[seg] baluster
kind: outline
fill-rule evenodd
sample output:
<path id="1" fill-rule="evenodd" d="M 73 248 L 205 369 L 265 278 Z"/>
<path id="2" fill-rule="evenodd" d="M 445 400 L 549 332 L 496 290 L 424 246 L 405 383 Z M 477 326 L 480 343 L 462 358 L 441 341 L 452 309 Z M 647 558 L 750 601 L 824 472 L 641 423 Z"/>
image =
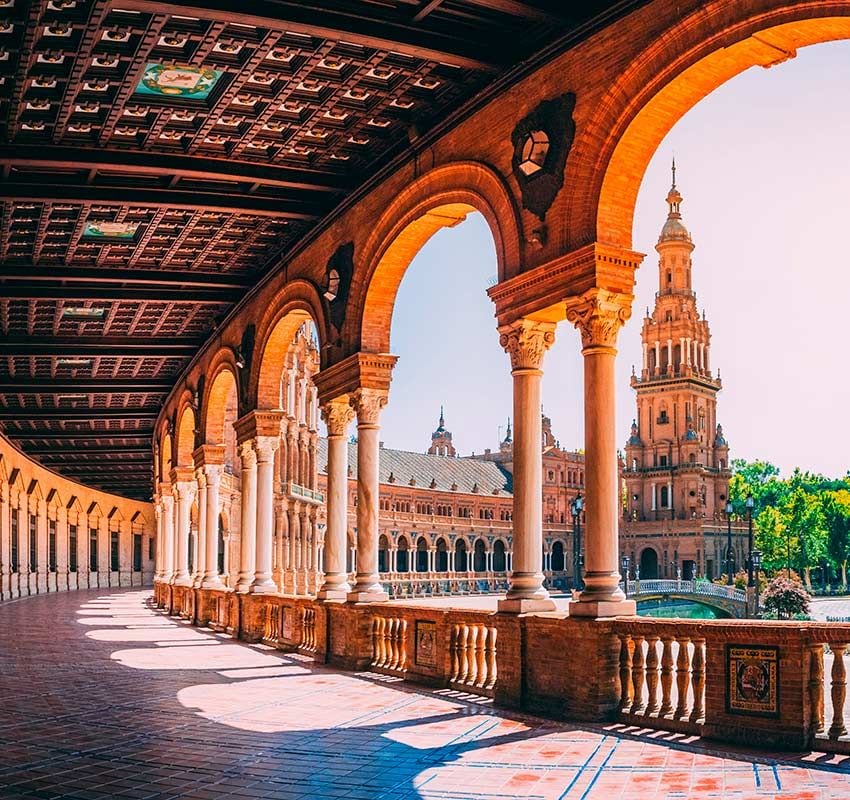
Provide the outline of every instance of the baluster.
<path id="1" fill-rule="evenodd" d="M 659 707 L 658 700 L 658 691 L 659 676 L 658 667 L 659 663 L 658 654 L 658 645 L 659 637 L 656 635 L 652 635 L 647 638 L 647 647 L 646 670 L 648 702 L 645 711 L 646 716 L 656 713 Z"/>
<path id="2" fill-rule="evenodd" d="M 450 682 L 457 682 L 460 672 L 460 665 L 461 661 L 460 654 L 460 644 L 461 628 L 460 624 L 456 624 L 452 627 L 450 653 L 451 651 L 451 669 Z"/>
<path id="3" fill-rule="evenodd" d="M 391 618 L 389 626 L 388 644 L 389 656 L 387 667 L 390 669 L 398 669 L 398 638 L 399 618 Z"/>
<path id="4" fill-rule="evenodd" d="M 631 707 L 633 699 L 633 691 L 631 674 L 632 666 L 632 658 L 630 646 L 632 638 L 630 634 L 624 634 L 620 636 L 620 671 L 621 695 L 620 710 L 627 713 Z"/>
<path id="5" fill-rule="evenodd" d="M 643 651 L 644 637 L 638 634 L 633 636 L 634 642 L 634 646 L 632 664 L 633 699 L 630 713 L 635 714 L 643 712 L 645 708 L 644 698 L 645 670 L 644 649 Z"/>
<path id="6" fill-rule="evenodd" d="M 375 639 L 375 659 L 374 664 L 379 667 L 383 666 L 385 659 L 385 634 L 386 620 L 382 617 L 375 617 L 375 628 L 376 632 Z"/>
<path id="7" fill-rule="evenodd" d="M 690 641 L 689 637 L 679 636 L 677 640 L 678 644 L 678 651 L 676 667 L 677 703 L 674 715 L 674 719 L 682 719 L 687 717 L 689 705 L 688 700 L 688 691 L 691 679 L 690 672 L 690 658 L 689 645 Z"/>
<path id="8" fill-rule="evenodd" d="M 378 660 L 379 638 L 378 627 L 379 629 L 379 619 L 377 616 L 373 617 L 372 626 L 372 666 L 376 666 Z"/>
<path id="9" fill-rule="evenodd" d="M 459 642 L 460 666 L 460 672 L 458 678 L 458 682 L 462 684 L 466 682 L 469 672 L 468 642 L 469 638 L 469 628 L 465 623 L 461 623 L 461 630 Z"/>
<path id="10" fill-rule="evenodd" d="M 403 671 L 406 670 L 407 658 L 407 649 L 406 645 L 407 641 L 407 626 L 408 624 L 406 619 L 399 619 L 398 642 L 398 669 Z"/>
<path id="11" fill-rule="evenodd" d="M 824 686 L 823 645 L 816 645 L 810 649 L 810 656 L 809 660 L 810 670 L 809 690 L 811 722 L 813 731 L 818 734 L 824 732 Z"/>
<path id="12" fill-rule="evenodd" d="M 477 678 L 475 685 L 478 688 L 483 688 L 487 681 L 486 642 L 488 635 L 488 628 L 483 625 L 478 625 L 478 634 L 476 648 Z"/>
<path id="13" fill-rule="evenodd" d="M 705 668 L 705 638 L 693 638 L 694 649 L 692 665 L 693 708 L 690 715 L 690 721 L 696 722 L 702 719 L 704 715 Z"/>
<path id="14" fill-rule="evenodd" d="M 488 689 L 492 689 L 495 685 L 497 678 L 497 654 L 496 650 L 497 628 L 492 626 L 489 630 L 487 649 L 487 669 L 488 679 L 484 688 Z"/>
<path id="15" fill-rule="evenodd" d="M 844 661 L 844 655 L 848 644 L 835 644 L 831 646 L 833 654 L 833 664 L 831 674 L 831 694 L 833 709 L 833 720 L 827 736 L 831 739 L 836 739 L 848 733 L 844 723 L 844 706 L 846 694 L 846 671 Z"/>
<path id="16" fill-rule="evenodd" d="M 469 672 L 466 681 L 467 685 L 475 686 L 477 679 L 478 668 L 477 657 L 478 626 L 474 624 L 469 626 L 468 657 Z"/>
<path id="17" fill-rule="evenodd" d="M 673 711 L 672 699 L 673 671 L 674 663 L 672 649 L 673 638 L 670 635 L 662 637 L 661 673 L 661 685 L 662 699 L 661 706 L 658 713 L 661 718 L 668 715 Z"/>

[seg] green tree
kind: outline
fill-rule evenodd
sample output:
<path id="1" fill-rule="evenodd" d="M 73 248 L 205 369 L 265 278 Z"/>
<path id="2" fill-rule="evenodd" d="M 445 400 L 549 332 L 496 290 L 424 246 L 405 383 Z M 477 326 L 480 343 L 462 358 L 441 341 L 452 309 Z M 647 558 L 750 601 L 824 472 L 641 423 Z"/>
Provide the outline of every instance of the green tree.
<path id="1" fill-rule="evenodd" d="M 842 586 L 847 586 L 847 565 L 850 560 L 850 489 L 842 488 L 837 490 L 823 492 L 821 499 L 821 503 L 825 526 L 827 531 L 827 544 L 829 559 L 834 567 L 841 570 L 841 580 Z"/>
<path id="2" fill-rule="evenodd" d="M 762 562 L 765 568 L 770 571 L 778 571 L 785 566 L 787 553 L 786 528 L 784 518 L 777 508 L 770 506 L 762 510 L 754 520 L 754 535 L 756 548 L 762 552 Z"/>
<path id="3" fill-rule="evenodd" d="M 791 562 L 797 564 L 803 574 L 805 586 L 811 590 L 811 577 L 810 572 L 812 564 L 817 564 L 827 555 L 828 549 L 827 533 L 819 495 L 809 493 L 802 482 L 796 482 L 797 470 L 791 480 L 793 490 L 781 509 L 786 529 L 786 535 L 792 539 Z M 792 541 L 796 539 L 796 548 Z"/>

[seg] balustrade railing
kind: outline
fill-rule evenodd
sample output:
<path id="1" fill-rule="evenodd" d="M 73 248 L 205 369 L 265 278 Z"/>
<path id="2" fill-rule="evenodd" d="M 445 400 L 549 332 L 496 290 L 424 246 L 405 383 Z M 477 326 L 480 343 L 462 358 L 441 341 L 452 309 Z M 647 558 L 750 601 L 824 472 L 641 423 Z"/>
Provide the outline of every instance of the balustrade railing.
<path id="1" fill-rule="evenodd" d="M 642 580 L 629 580 L 628 591 L 629 596 L 638 596 L 644 594 L 663 594 L 678 593 L 699 595 L 727 599 L 743 603 L 747 600 L 746 591 L 732 586 L 716 584 L 708 581 L 681 580 L 671 579 L 640 579 Z"/>
<path id="2" fill-rule="evenodd" d="M 450 685 L 479 693 L 491 694 L 498 678 L 496 651 L 497 629 L 493 626 L 482 623 L 459 622 L 453 625 L 451 631 L 450 649 L 451 653 L 451 672 L 449 678 Z"/>
<path id="3" fill-rule="evenodd" d="M 377 668 L 399 673 L 405 672 L 407 668 L 407 634 L 408 624 L 406 619 L 399 617 L 392 617 L 377 615 L 373 617 L 372 632 L 372 657 L 371 666 Z"/>
<path id="4" fill-rule="evenodd" d="M 652 625 L 644 626 L 636 621 L 615 625 L 620 644 L 619 672 L 620 682 L 620 714 L 629 721 L 655 721 L 655 727 L 697 731 L 704 720 L 706 679 L 706 641 L 697 628 L 678 623 L 662 626 Z"/>
<path id="5" fill-rule="evenodd" d="M 316 620 L 316 609 L 312 607 L 304 606 L 301 622 L 301 642 L 300 649 L 314 653 L 317 649 Z"/>

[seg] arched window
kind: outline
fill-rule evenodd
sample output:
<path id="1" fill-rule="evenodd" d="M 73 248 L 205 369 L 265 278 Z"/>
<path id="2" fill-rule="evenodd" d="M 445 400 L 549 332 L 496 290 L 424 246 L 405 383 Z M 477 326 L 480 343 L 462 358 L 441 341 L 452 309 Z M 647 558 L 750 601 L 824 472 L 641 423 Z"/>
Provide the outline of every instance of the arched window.
<path id="1" fill-rule="evenodd" d="M 386 535 L 382 534 L 379 538 L 378 557 L 378 569 L 379 573 L 385 573 L 389 571 L 388 558 L 389 543 Z"/>
<path id="2" fill-rule="evenodd" d="M 475 541 L 473 557 L 473 571 L 477 573 L 485 573 L 487 568 L 486 548 L 484 540 L 479 538 Z"/>
<path id="3" fill-rule="evenodd" d="M 446 541 L 442 538 L 437 540 L 436 549 L 435 567 L 437 572 L 448 572 L 448 555 Z"/>
<path id="4" fill-rule="evenodd" d="M 458 539 L 455 544 L 455 570 L 458 572 L 464 572 L 468 571 L 468 555 L 465 541 L 461 539 Z"/>
<path id="5" fill-rule="evenodd" d="M 428 564 L 428 545 L 426 540 L 424 537 L 420 537 L 417 542 L 416 551 L 416 572 L 428 572 L 429 565 Z"/>
<path id="6" fill-rule="evenodd" d="M 564 550 L 564 544 L 560 541 L 555 541 L 552 546 L 551 557 L 551 569 L 553 572 L 564 571 L 565 567 Z"/>
<path id="7" fill-rule="evenodd" d="M 406 539 L 400 538 L 398 542 L 396 561 L 397 565 L 397 572 L 409 572 L 409 561 L 408 544 Z"/>
<path id="8" fill-rule="evenodd" d="M 506 552 L 504 543 L 500 540 L 495 540 L 493 547 L 493 571 L 498 573 L 502 572 L 506 572 L 507 567 L 506 558 Z"/>
<path id="9" fill-rule="evenodd" d="M 669 508 L 670 503 L 669 490 L 667 486 L 662 486 L 660 493 L 660 504 L 662 508 Z"/>

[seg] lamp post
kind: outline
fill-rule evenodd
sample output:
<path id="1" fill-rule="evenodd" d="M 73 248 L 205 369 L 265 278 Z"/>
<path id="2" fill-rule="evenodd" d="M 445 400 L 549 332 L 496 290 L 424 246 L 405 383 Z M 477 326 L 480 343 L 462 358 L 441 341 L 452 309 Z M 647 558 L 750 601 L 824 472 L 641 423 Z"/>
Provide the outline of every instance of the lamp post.
<path id="1" fill-rule="evenodd" d="M 628 555 L 623 555 L 622 560 L 622 565 L 624 585 L 624 592 L 628 597 L 629 591 L 629 565 L 630 561 Z"/>
<path id="2" fill-rule="evenodd" d="M 755 617 L 758 618 L 760 613 L 759 604 L 759 589 L 760 587 L 759 574 L 761 566 L 761 552 L 757 550 L 751 551 L 751 565 L 755 574 L 755 582 L 754 586 L 755 590 Z"/>
<path id="3" fill-rule="evenodd" d="M 583 498 L 580 492 L 574 499 L 571 504 L 571 510 L 573 522 L 573 546 L 574 550 L 573 557 L 573 571 L 576 588 L 580 590 L 584 588 L 581 573 L 581 515 L 583 508 Z"/>
<path id="4" fill-rule="evenodd" d="M 727 523 L 727 585 L 732 586 L 734 582 L 732 571 L 733 550 L 732 545 L 731 516 L 733 511 L 733 507 L 731 501 L 727 501 L 726 507 Z"/>
<path id="5" fill-rule="evenodd" d="M 752 561 L 754 549 L 753 532 L 752 516 L 754 504 L 752 493 L 749 493 L 746 499 L 746 505 L 748 520 L 748 587 L 754 586 L 754 569 Z"/>

